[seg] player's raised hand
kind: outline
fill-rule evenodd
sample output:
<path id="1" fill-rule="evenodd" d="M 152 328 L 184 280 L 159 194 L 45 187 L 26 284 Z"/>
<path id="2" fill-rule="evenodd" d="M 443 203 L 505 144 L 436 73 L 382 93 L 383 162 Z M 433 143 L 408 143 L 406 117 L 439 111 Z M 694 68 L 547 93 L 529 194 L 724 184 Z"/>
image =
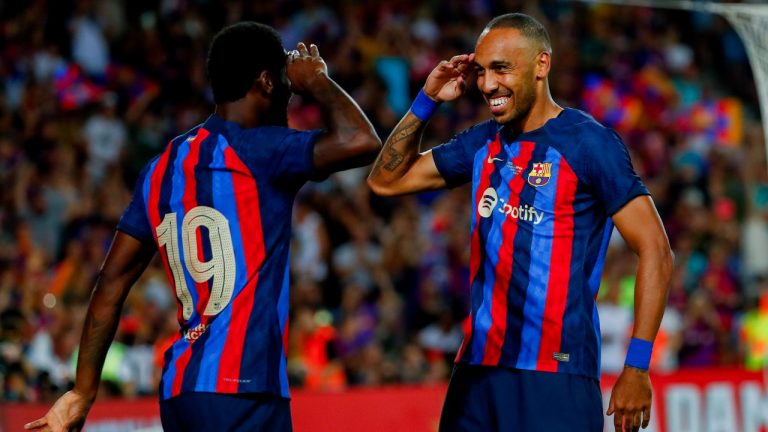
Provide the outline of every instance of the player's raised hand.
<path id="1" fill-rule="evenodd" d="M 318 78 L 323 76 L 327 76 L 327 66 L 320 54 L 316 45 L 312 44 L 308 48 L 303 42 L 297 43 L 297 48 L 289 53 L 287 59 L 287 74 L 291 84 L 291 91 L 295 93 L 303 93 L 309 91 Z"/>
<path id="2" fill-rule="evenodd" d="M 438 64 L 429 75 L 426 81 L 424 88 L 425 94 L 434 100 L 441 102 L 455 100 L 464 93 L 471 70 L 471 66 L 474 59 L 474 53 L 470 54 L 463 54 L 452 57 L 449 61 L 443 61 Z"/>
<path id="3" fill-rule="evenodd" d="M 85 423 L 86 416 L 92 404 L 92 400 L 74 390 L 70 390 L 59 398 L 45 416 L 32 422 L 28 423 L 24 426 L 25 430 L 59 432 L 80 431 Z"/>
<path id="4" fill-rule="evenodd" d="M 616 432 L 638 432 L 641 427 L 646 428 L 650 423 L 652 392 L 650 379 L 647 372 L 629 367 L 625 367 L 614 386 L 607 413 L 614 416 L 614 426 Z"/>

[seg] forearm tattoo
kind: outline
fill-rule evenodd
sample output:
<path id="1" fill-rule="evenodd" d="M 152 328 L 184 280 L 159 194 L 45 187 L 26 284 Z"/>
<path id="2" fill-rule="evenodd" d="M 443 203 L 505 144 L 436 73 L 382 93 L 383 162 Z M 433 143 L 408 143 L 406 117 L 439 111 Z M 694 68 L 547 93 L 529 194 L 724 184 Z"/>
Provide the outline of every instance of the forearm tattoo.
<path id="1" fill-rule="evenodd" d="M 401 152 L 394 148 L 394 145 L 400 142 L 411 138 L 418 132 L 422 123 L 418 118 L 398 126 L 384 145 L 384 154 L 388 155 L 386 162 L 384 156 L 376 163 L 375 172 L 377 175 L 381 167 L 391 172 L 399 168 L 406 159 L 407 154 Z"/>
<path id="2" fill-rule="evenodd" d="M 386 150 L 390 157 L 389 161 L 383 166 L 386 170 L 390 171 L 394 171 L 404 160 L 404 156 L 393 147 L 389 146 Z"/>

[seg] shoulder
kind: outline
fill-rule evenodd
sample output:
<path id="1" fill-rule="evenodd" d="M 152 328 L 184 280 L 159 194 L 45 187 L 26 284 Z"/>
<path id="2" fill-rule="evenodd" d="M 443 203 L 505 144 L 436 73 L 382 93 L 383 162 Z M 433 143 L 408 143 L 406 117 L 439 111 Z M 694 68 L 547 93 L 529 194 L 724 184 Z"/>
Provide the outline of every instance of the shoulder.
<path id="1" fill-rule="evenodd" d="M 589 114 L 581 110 L 567 108 L 563 115 L 565 116 L 558 126 L 556 146 L 574 168 L 594 164 L 596 160 L 613 160 L 624 155 L 627 150 L 620 136 L 612 129 L 600 123 Z"/>
<path id="2" fill-rule="evenodd" d="M 470 153 L 473 153 L 485 146 L 488 142 L 496 137 L 499 131 L 499 124 L 492 119 L 474 125 L 459 132 L 448 142 L 435 148 L 453 147 L 458 146 L 465 149 Z"/>
<path id="3" fill-rule="evenodd" d="M 315 135 L 320 132 L 319 130 L 303 131 L 288 127 L 278 126 L 263 126 L 249 129 L 243 129 L 242 138 L 249 140 L 259 140 L 262 144 L 267 145 L 271 143 L 278 143 L 287 140 L 298 140 L 305 139 L 311 135 Z"/>
<path id="4" fill-rule="evenodd" d="M 589 114 L 577 109 L 567 108 L 563 114 L 565 117 L 562 128 L 564 133 L 569 136 L 574 138 L 576 144 L 580 146 L 593 147 L 599 147 L 607 142 L 621 142 L 621 140 L 614 130 L 602 124 Z"/>
<path id="5" fill-rule="evenodd" d="M 466 129 L 459 134 L 461 134 L 469 137 L 478 138 L 482 145 L 486 144 L 485 140 L 492 139 L 497 135 L 500 126 L 495 120 L 490 119 L 474 125 Z"/>

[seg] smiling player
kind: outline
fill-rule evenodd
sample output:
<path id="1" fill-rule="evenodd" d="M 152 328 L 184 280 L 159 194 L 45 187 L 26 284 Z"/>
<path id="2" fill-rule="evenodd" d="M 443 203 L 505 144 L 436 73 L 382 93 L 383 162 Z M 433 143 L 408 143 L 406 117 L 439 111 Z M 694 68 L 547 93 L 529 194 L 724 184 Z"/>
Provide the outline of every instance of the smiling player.
<path id="1" fill-rule="evenodd" d="M 458 354 L 440 421 L 440 431 L 603 431 L 603 420 L 599 378 L 600 333 L 595 302 L 609 237 L 615 225 L 639 258 L 635 303 L 635 326 L 624 369 L 613 390 L 608 414 L 614 414 L 615 430 L 635 430 L 647 426 L 650 417 L 651 387 L 647 371 L 654 339 L 662 317 L 672 265 L 672 256 L 664 229 L 647 190 L 633 170 L 627 150 L 618 135 L 582 111 L 560 107 L 551 97 L 548 82 L 552 53 L 549 37 L 542 25 L 525 14 L 507 14 L 491 20 L 478 38 L 474 54 L 458 55 L 434 68 L 411 108 L 389 136 L 368 179 L 369 186 L 379 195 L 398 195 L 472 183 L 472 208 L 470 280 L 471 286 L 471 327 Z M 424 153 L 419 152 L 422 131 L 438 104 L 461 97 L 473 70 L 477 75 L 477 84 L 494 118 L 457 134 L 451 141 Z"/>

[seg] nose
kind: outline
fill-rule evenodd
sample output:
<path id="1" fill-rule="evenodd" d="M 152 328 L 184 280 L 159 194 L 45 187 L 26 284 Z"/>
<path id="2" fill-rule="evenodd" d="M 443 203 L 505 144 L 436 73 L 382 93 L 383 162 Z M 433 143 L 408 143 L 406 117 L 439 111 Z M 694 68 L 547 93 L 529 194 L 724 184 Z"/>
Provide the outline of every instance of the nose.
<path id="1" fill-rule="evenodd" d="M 487 72 L 478 78 L 478 85 L 481 91 L 486 94 L 493 94 L 498 88 L 498 81 L 492 71 L 485 71 Z"/>

